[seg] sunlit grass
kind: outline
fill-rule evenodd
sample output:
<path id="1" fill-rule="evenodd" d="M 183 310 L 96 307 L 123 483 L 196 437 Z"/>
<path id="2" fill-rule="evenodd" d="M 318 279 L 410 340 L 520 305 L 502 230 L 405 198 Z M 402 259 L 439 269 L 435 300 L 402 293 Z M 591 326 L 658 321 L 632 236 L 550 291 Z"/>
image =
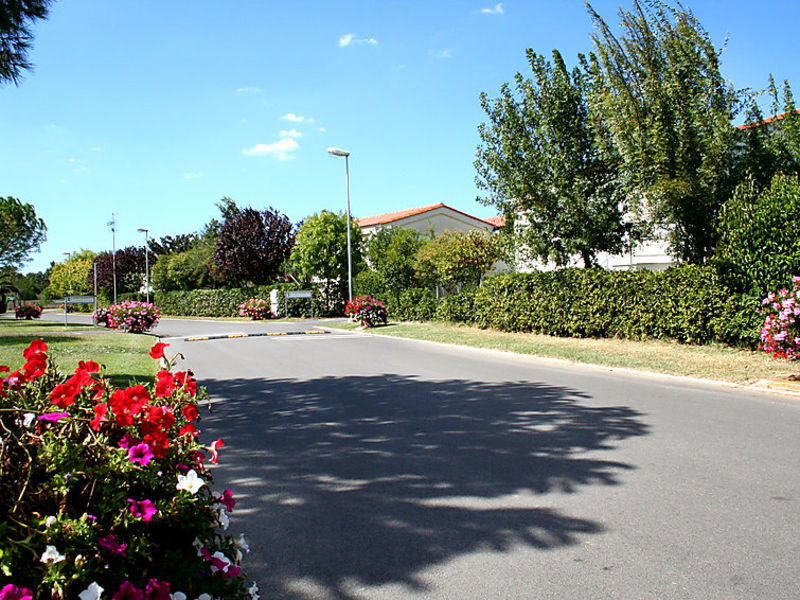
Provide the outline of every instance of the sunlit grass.
<path id="1" fill-rule="evenodd" d="M 686 345 L 660 340 L 636 341 L 617 339 L 591 339 L 565 338 L 523 333 L 508 333 L 467 326 L 434 322 L 430 323 L 415 323 L 403 322 L 369 329 L 369 333 L 498 350 L 583 363 L 644 370 L 675 375 L 689 376 L 745 384 L 767 379 L 787 379 L 790 374 L 800 371 L 800 365 L 784 361 L 777 361 L 765 353 L 738 349 L 722 345 Z M 358 326 L 354 323 L 342 322 L 325 324 L 329 327 L 353 330 Z"/>

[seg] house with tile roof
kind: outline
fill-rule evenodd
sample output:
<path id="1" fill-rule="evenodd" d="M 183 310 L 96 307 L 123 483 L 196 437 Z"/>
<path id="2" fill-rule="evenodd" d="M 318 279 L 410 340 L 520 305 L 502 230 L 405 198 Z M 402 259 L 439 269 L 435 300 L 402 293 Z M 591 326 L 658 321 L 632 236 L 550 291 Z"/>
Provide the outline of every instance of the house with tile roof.
<path id="1" fill-rule="evenodd" d="M 473 230 L 493 231 L 498 227 L 489 219 L 483 219 L 473 216 L 442 203 L 429 205 L 359 218 L 357 222 L 366 238 L 379 229 L 397 227 L 414 230 L 424 235 L 430 234 L 434 236 L 439 235 L 447 231 L 463 232 Z"/>

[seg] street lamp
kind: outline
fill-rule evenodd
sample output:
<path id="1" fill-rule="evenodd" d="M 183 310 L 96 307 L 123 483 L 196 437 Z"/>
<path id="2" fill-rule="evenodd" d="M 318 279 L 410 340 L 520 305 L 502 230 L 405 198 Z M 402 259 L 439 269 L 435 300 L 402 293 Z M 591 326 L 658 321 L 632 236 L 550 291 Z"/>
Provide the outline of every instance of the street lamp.
<path id="1" fill-rule="evenodd" d="M 346 168 L 346 207 L 347 229 L 347 249 L 348 271 L 348 300 L 352 301 L 353 297 L 352 288 L 352 269 L 351 246 L 350 202 L 349 183 L 349 160 L 350 152 L 339 148 L 332 147 L 328 149 L 329 155 L 333 157 L 344 157 Z"/>
<path id="2" fill-rule="evenodd" d="M 72 292 L 71 267 L 71 252 L 65 251 L 61 253 L 67 257 L 68 278 L 69 284 L 69 289 L 70 295 Z M 68 304 L 67 299 L 68 296 L 65 292 L 64 309 L 64 316 L 65 326 L 69 325 L 68 324 L 67 309 Z"/>
<path id="3" fill-rule="evenodd" d="M 149 279 L 149 264 L 148 241 L 148 228 L 137 228 L 137 232 L 143 232 L 145 235 L 145 243 L 144 247 L 145 251 L 146 273 L 146 280 L 145 284 L 146 288 L 146 300 L 148 304 L 150 303 L 149 288 L 150 288 Z"/>

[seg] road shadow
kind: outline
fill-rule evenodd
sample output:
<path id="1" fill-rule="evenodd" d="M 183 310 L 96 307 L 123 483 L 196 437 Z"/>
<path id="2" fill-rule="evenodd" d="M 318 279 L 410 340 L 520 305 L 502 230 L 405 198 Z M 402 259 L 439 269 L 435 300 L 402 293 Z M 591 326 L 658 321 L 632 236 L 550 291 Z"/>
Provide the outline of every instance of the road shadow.
<path id="1" fill-rule="evenodd" d="M 591 407 L 580 403 L 585 396 L 574 390 L 537 383 L 484 383 L 460 380 L 426 381 L 411 377 L 388 375 L 332 377 L 303 381 L 287 379 L 203 380 L 215 402 L 212 414 L 202 419 L 203 439 L 225 439 L 222 465 L 215 470 L 216 488 L 231 487 L 240 498 L 232 519 L 233 530 L 246 531 L 252 550 L 245 562 L 246 571 L 259 581 L 264 599 L 331 598 L 353 600 L 352 587 L 399 583 L 423 592 L 426 585 L 416 574 L 421 570 L 475 551 L 504 551 L 521 544 L 544 550 L 578 542 L 581 535 L 602 532 L 601 523 L 564 515 L 531 502 L 531 495 L 554 490 L 577 494 L 584 485 L 618 485 L 617 474 L 633 466 L 591 456 L 588 451 L 614 448 L 617 441 L 648 433 L 640 413 L 623 406 Z"/>

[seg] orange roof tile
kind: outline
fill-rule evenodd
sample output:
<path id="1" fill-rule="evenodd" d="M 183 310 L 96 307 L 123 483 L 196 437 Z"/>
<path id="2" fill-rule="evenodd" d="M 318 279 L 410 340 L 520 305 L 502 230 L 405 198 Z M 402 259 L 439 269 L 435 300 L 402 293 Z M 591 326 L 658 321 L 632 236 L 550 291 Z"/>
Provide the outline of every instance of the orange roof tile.
<path id="1" fill-rule="evenodd" d="M 445 208 L 470 218 L 485 222 L 494 226 L 498 225 L 490 219 L 483 219 L 453 208 L 443 203 L 438 203 L 430 205 L 391 212 L 377 215 L 359 218 L 357 221 L 360 227 L 368 227 L 387 224 L 406 218 L 425 213 L 440 208 Z M 496 216 L 491 219 L 496 219 Z"/>
<path id="2" fill-rule="evenodd" d="M 768 124 L 774 121 L 784 119 L 790 112 L 786 112 L 778 115 L 774 115 L 766 118 L 761 121 L 748 123 L 737 126 L 737 129 L 743 130 L 759 126 L 764 124 Z M 797 109 L 796 112 L 800 113 L 800 109 Z"/>
<path id="3" fill-rule="evenodd" d="M 500 215 L 496 216 L 483 219 L 485 221 L 491 224 L 496 227 L 503 227 L 506 223 L 506 219 L 504 215 Z"/>

